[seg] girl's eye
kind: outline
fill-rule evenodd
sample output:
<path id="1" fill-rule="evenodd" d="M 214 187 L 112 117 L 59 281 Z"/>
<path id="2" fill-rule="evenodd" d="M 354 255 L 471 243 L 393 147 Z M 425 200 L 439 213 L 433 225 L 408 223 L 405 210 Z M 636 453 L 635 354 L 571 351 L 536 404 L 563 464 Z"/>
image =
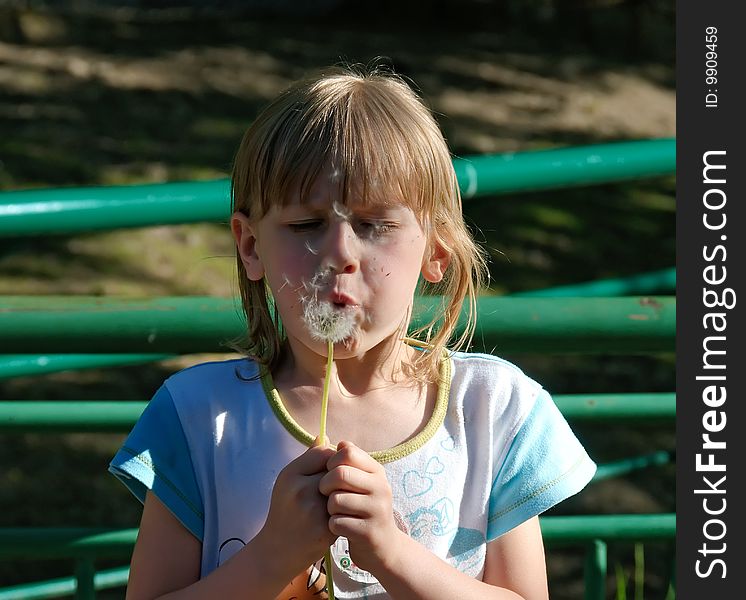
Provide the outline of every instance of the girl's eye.
<path id="1" fill-rule="evenodd" d="M 395 227 L 394 223 L 379 221 L 362 221 L 360 224 L 360 228 L 365 232 L 374 235 L 381 235 L 392 231 Z"/>
<path id="2" fill-rule="evenodd" d="M 295 223 L 291 223 L 288 225 L 292 231 L 299 233 L 308 232 L 312 231 L 316 229 L 321 226 L 322 222 L 319 220 L 310 220 L 308 221 L 299 222 Z"/>

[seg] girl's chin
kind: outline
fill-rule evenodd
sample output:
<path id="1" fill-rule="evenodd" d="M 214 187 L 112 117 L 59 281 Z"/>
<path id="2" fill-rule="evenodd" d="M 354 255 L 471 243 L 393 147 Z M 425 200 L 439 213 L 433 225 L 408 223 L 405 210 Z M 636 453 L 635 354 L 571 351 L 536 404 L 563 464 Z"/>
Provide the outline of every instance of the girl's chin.
<path id="1" fill-rule="evenodd" d="M 333 359 L 339 359 L 354 358 L 362 355 L 376 348 L 382 349 L 389 344 L 393 346 L 403 337 L 397 334 L 385 337 L 381 339 L 373 337 L 369 334 L 361 333 L 358 330 L 357 334 L 343 341 L 334 344 L 334 350 Z M 327 356 L 326 347 L 326 343 L 324 343 L 320 353 L 325 357 Z"/>
<path id="2" fill-rule="evenodd" d="M 334 358 L 339 358 L 352 357 L 360 351 L 364 344 L 364 339 L 361 339 L 361 335 L 354 335 L 344 340 L 334 343 Z"/>
<path id="3" fill-rule="evenodd" d="M 398 331 L 391 334 L 380 337 L 380 333 L 376 335 L 369 331 L 364 331 L 357 327 L 352 336 L 342 341 L 335 342 L 333 346 L 333 360 L 354 358 L 362 356 L 374 348 L 382 348 L 390 343 L 393 347 L 400 342 L 403 336 Z M 303 347 L 324 358 L 327 358 L 327 342 L 313 338 L 303 330 L 302 337 L 294 336 L 299 347 Z"/>

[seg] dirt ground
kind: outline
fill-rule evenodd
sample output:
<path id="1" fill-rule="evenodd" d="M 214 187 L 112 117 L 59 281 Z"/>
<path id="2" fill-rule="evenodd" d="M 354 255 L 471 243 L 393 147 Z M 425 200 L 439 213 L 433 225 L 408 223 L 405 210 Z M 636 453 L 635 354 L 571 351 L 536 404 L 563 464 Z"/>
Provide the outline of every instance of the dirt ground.
<path id="1" fill-rule="evenodd" d="M 23 10 L 9 35 L 0 35 L 0 189 L 170 181 L 226 177 L 240 136 L 260 107 L 292 81 L 313 69 L 342 61 L 368 63 L 377 57 L 414 81 L 424 99 L 434 109 L 454 154 L 465 155 L 675 136 L 674 64 L 660 48 L 632 59 L 606 48 L 602 51 L 547 31 L 503 30 L 478 12 L 474 21 L 454 16 L 454 24 L 412 25 L 411 14 L 399 21 L 340 14 L 301 20 L 237 16 L 227 20 L 218 13 L 98 11 L 81 14 Z M 671 267 L 674 263 L 674 179 L 664 179 L 570 191 L 482 199 L 464 208 L 491 253 L 494 294 Z M 0 294 L 171 295 L 235 295 L 233 248 L 223 224 L 202 224 L 55 237 L 0 241 Z M 104 470 L 121 435 L 3 436 L 0 455 L 0 526 L 137 525 L 140 507 Z M 555 393 L 673 391 L 673 357 L 521 357 L 511 357 Z M 147 367 L 133 367 L 0 381 L 0 397 L 8 399 L 146 399 L 169 372 L 204 357 L 191 357 Z M 675 511 L 673 465 L 595 484 L 560 507 L 554 514 Z M 675 446 L 673 426 L 638 426 L 605 431 L 581 426 L 577 431 L 598 462 Z M 552 598 L 562 600 L 582 597 L 582 560 L 577 552 L 549 552 Z M 665 597 L 672 553 L 666 547 L 646 546 L 645 598 Z M 69 563 L 0 563 L 0 585 L 72 572 Z M 609 594 L 614 597 L 616 564 L 630 586 L 634 551 L 629 544 L 609 549 Z M 606 24 L 610 45 L 626 36 Z M 645 27 L 661 29 L 660 16 L 651 15 Z"/>

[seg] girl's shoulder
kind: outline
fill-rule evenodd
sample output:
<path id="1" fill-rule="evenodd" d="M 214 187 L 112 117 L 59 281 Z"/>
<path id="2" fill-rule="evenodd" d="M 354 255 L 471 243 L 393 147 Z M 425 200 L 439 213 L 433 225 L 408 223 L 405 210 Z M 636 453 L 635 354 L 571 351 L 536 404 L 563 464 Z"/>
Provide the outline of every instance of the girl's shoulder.
<path id="1" fill-rule="evenodd" d="M 221 361 L 210 361 L 196 364 L 182 369 L 169 376 L 164 383 L 169 389 L 186 386 L 205 386 L 224 385 L 236 381 L 260 381 L 258 364 L 247 358 L 237 358 Z"/>
<path id="2" fill-rule="evenodd" d="M 450 352 L 449 356 L 451 360 L 453 381 L 471 386 L 487 386 L 496 390 L 537 394 L 542 388 L 541 384 L 525 374 L 523 370 L 513 363 L 494 355 L 484 353 L 462 352 Z"/>
<path id="3" fill-rule="evenodd" d="M 164 382 L 162 388 L 167 391 L 179 413 L 188 408 L 203 409 L 208 405 L 224 405 L 246 396 L 247 393 L 261 393 L 262 382 L 258 365 L 247 357 L 222 361 L 213 361 L 201 363 L 185 368 L 169 376 Z"/>
<path id="4" fill-rule="evenodd" d="M 527 375 L 516 365 L 499 357 L 488 354 L 455 352 L 450 354 L 452 368 L 451 383 L 449 393 L 450 401 L 457 412 L 462 412 L 466 419 L 474 423 L 493 423 L 497 429 L 494 435 L 511 440 L 536 405 L 539 398 L 547 394 L 539 383 Z"/>

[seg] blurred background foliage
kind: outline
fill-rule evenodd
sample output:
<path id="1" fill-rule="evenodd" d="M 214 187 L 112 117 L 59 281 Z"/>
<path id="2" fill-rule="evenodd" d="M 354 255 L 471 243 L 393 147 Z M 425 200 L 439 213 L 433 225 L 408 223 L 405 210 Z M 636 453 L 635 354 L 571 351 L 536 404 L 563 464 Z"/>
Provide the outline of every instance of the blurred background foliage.
<path id="1" fill-rule="evenodd" d="M 227 177 L 241 135 L 261 107 L 292 81 L 311 70 L 342 61 L 367 64 L 375 59 L 411 79 L 438 119 L 455 156 L 675 136 L 674 29 L 673 1 L 651 0 L 463 0 L 295 3 L 262 1 L 0 1 L 0 190 L 55 186 L 131 184 Z M 675 265 L 675 179 L 669 177 L 623 184 L 469 200 L 463 208 L 477 238 L 492 256 L 490 293 L 502 294 L 666 268 Z M 232 241 L 225 223 L 0 240 L 0 294 L 173 295 L 236 295 Z M 105 470 L 122 435 L 3 435 L 0 447 L 0 526 L 136 526 L 141 507 Z M 553 393 L 674 391 L 673 356 L 632 357 L 609 354 L 600 356 L 508 356 Z M 152 365 L 65 373 L 0 381 L 0 398 L 18 400 L 147 399 L 169 373 L 209 356 L 192 356 Z M 553 510 L 553 514 L 675 511 L 673 465 L 595 484 Z M 597 463 L 674 446 L 674 428 L 640 424 L 630 427 L 576 427 Z M 582 597 L 582 559 L 577 551 L 549 552 L 553 599 Z M 72 573 L 72 563 L 15 561 L 0 563 L 0 585 Z M 664 598 L 671 555 L 668 548 L 652 546 L 646 553 L 645 597 Z M 631 578 L 632 545 L 610 547 L 610 574 L 615 563 Z"/>

